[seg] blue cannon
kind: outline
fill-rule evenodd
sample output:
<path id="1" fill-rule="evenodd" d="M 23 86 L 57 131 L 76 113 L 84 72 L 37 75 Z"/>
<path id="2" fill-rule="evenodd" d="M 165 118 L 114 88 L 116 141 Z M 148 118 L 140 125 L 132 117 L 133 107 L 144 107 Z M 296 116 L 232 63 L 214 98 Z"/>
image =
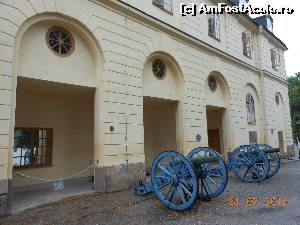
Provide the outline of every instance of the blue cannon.
<path id="1" fill-rule="evenodd" d="M 185 157 L 180 152 L 172 151 L 165 151 L 156 156 L 152 164 L 151 175 L 151 180 L 145 183 L 141 181 L 134 188 L 135 193 L 140 196 L 143 196 L 151 193 L 155 193 L 159 200 L 168 208 L 180 211 L 184 210 L 190 207 L 197 198 L 204 201 L 208 201 L 219 196 L 226 188 L 228 180 L 228 171 L 232 171 L 241 181 L 248 182 L 260 182 L 278 173 L 280 166 L 280 160 L 279 149 L 273 149 L 271 146 L 263 144 L 258 145 L 244 145 L 235 149 L 232 153 L 227 165 L 224 160 L 218 152 L 208 147 L 199 147 L 194 149 Z"/>
<path id="2" fill-rule="evenodd" d="M 152 164 L 151 176 L 151 180 L 145 183 L 141 182 L 134 189 L 136 194 L 142 196 L 151 193 L 155 193 L 159 200 L 168 208 L 180 211 L 189 208 L 194 202 L 196 198 L 207 201 L 220 195 L 224 190 L 227 184 L 228 178 L 228 173 L 226 164 L 220 154 L 210 148 L 202 147 L 193 149 L 185 158 L 181 153 L 173 151 L 165 151 L 159 154 L 154 160 Z"/>
<path id="3" fill-rule="evenodd" d="M 234 150 L 229 159 L 228 169 L 232 171 L 241 181 L 248 182 L 260 182 L 277 174 L 280 168 L 281 162 L 280 160 L 279 149 L 275 149 L 268 145 L 264 144 L 258 144 L 254 145 L 245 145 L 241 146 Z"/>

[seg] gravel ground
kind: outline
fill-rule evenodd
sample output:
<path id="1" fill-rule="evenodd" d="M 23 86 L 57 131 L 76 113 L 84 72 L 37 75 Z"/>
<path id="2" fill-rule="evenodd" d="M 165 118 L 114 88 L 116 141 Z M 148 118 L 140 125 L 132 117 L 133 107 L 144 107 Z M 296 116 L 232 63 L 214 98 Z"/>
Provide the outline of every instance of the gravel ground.
<path id="1" fill-rule="evenodd" d="M 210 202 L 202 202 L 196 201 L 192 208 L 183 212 L 177 212 L 167 209 L 152 195 L 141 197 L 136 196 L 130 191 L 126 191 L 109 194 L 99 194 L 95 193 L 78 197 L 70 198 L 64 200 L 30 209 L 8 217 L 0 219 L 0 225 L 16 225 L 23 224 L 34 225 L 67 224 L 94 225 L 122 224 L 126 225 L 133 224 L 139 225 L 144 224 L 181 224 L 203 224 L 254 225 L 258 224 L 269 225 L 300 225 L 300 161 L 295 162 L 283 165 L 279 173 L 274 177 L 259 184 L 250 184 L 241 182 L 231 175 L 227 187 L 223 194 L 216 199 Z M 288 201 L 281 201 L 280 206 L 266 206 L 265 202 L 267 198 L 271 198 L 276 196 Z M 233 197 L 239 200 L 238 205 L 232 205 L 227 200 Z M 246 201 L 249 197 L 254 199 L 253 204 L 257 199 L 257 204 L 253 205 L 247 205 Z"/>

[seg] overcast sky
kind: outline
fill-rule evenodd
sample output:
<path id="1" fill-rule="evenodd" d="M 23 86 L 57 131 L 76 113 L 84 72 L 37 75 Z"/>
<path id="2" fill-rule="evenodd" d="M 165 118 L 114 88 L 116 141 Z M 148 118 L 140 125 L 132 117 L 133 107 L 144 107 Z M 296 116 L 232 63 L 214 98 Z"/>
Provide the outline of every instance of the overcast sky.
<path id="1" fill-rule="evenodd" d="M 290 76 L 297 72 L 300 72 L 300 12 L 300 0 L 250 0 L 249 3 L 253 6 L 263 6 L 270 5 L 277 8 L 283 7 L 287 7 L 292 8 L 296 11 L 291 15 L 272 15 L 274 22 L 274 34 L 282 40 L 287 46 L 289 50 L 285 52 L 285 58 L 287 75 Z"/>

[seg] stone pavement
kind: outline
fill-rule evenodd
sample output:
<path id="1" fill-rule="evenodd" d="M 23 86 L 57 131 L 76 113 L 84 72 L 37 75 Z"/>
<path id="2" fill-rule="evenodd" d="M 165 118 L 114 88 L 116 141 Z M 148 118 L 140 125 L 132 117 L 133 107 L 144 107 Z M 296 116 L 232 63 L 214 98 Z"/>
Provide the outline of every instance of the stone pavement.
<path id="1" fill-rule="evenodd" d="M 300 225 L 300 161 L 297 161 L 283 165 L 279 173 L 274 177 L 258 184 L 243 183 L 236 179 L 231 173 L 228 184 L 223 194 L 216 199 L 208 203 L 196 201 L 192 208 L 183 212 L 178 212 L 167 209 L 152 195 L 141 197 L 135 196 L 130 190 L 109 194 L 101 194 L 95 193 L 69 198 L 63 200 L 29 209 L 11 216 L 0 219 L 0 225 L 48 225 L 53 224 L 57 225 L 66 224 L 79 225 L 122 224 L 127 225 L 134 224 L 138 225 L 145 224 L 190 224 L 222 224 L 238 225 L 242 224 L 285 225 Z M 267 198 L 280 197 L 281 202 L 276 206 L 269 206 L 264 203 L 269 203 Z M 231 198 L 237 200 L 233 203 L 239 203 L 234 205 L 230 203 Z M 248 205 L 246 202 L 249 197 L 252 204 Z"/>

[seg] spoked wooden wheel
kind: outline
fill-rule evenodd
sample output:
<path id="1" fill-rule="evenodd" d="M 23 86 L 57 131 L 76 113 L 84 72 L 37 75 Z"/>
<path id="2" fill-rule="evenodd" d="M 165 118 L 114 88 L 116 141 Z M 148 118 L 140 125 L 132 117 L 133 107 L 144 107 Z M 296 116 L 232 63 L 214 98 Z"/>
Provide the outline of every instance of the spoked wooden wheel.
<path id="1" fill-rule="evenodd" d="M 197 193 L 197 181 L 196 176 L 194 172 L 192 163 L 180 153 L 173 151 L 166 151 L 159 154 L 154 160 L 152 165 L 151 180 L 154 192 L 163 204 L 168 208 L 181 211 L 186 209 L 190 207 L 193 203 L 196 197 Z"/>
<path id="2" fill-rule="evenodd" d="M 245 182 L 260 182 L 267 178 L 267 177 L 269 173 L 269 167 L 270 169 L 269 161 L 265 153 L 258 148 L 252 145 L 246 145 L 244 146 L 240 146 L 239 148 L 235 149 L 233 153 L 232 153 L 230 165 L 232 170 L 237 177 L 241 180 Z"/>
<path id="3" fill-rule="evenodd" d="M 196 174 L 198 181 L 198 185 L 199 191 L 198 195 L 200 199 L 205 200 L 209 200 L 210 198 L 214 198 L 220 195 L 224 190 L 227 184 L 228 180 L 228 173 L 225 161 L 224 160 L 219 153 L 210 148 L 204 147 L 194 148 L 188 155 L 188 158 L 192 161 Z"/>
<path id="4" fill-rule="evenodd" d="M 261 150 L 266 154 L 269 161 L 270 166 L 269 175 L 268 173 L 268 178 L 269 178 L 277 174 L 280 168 L 281 164 L 280 158 L 280 154 L 277 152 L 268 152 L 264 150 L 268 150 L 273 148 L 269 145 L 265 144 L 260 144 L 258 145 L 254 145 L 257 147 Z"/>

